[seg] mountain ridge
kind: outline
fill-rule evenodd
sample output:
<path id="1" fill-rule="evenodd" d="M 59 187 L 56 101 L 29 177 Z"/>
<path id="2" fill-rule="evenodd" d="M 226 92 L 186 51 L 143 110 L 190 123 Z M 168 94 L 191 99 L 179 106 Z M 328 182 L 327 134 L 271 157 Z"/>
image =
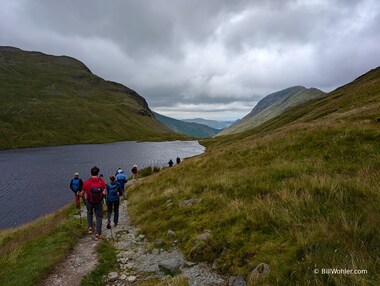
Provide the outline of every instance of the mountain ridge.
<path id="1" fill-rule="evenodd" d="M 212 128 L 221 130 L 231 125 L 235 121 L 223 121 L 215 120 L 200 118 L 195 118 L 191 119 L 184 119 L 181 121 L 190 122 L 206 125 L 212 127 Z"/>
<path id="2" fill-rule="evenodd" d="M 302 86 L 294 86 L 270 94 L 261 99 L 249 114 L 248 114 L 239 121 L 217 134 L 216 136 L 238 133 L 259 125 L 272 118 L 279 115 L 290 108 L 308 101 L 314 98 L 325 95 L 325 93 L 315 88 L 306 88 Z"/>
<path id="3" fill-rule="evenodd" d="M 168 117 L 155 112 L 153 112 L 156 118 L 163 124 L 167 127 L 176 132 L 178 132 L 185 135 L 197 138 L 202 138 L 211 137 L 218 133 L 220 130 L 210 127 L 207 125 L 190 122 L 187 122 L 180 120 Z"/>
<path id="4" fill-rule="evenodd" d="M 119 83 L 105 80 L 93 74 L 85 64 L 71 57 L 47 55 L 40 52 L 31 52 L 11 47 L 1 47 L 0 52 L 0 119 L 2 136 L 0 140 L 0 148 L 14 148 L 89 143 L 99 143 L 130 140 L 166 140 L 187 138 L 173 132 L 156 120 L 145 99 L 133 90 Z"/>

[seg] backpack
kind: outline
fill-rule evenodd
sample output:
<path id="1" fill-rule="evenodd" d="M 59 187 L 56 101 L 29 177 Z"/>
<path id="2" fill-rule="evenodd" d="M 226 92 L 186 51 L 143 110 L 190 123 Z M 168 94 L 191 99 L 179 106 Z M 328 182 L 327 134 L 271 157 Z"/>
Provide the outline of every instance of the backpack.
<path id="1" fill-rule="evenodd" d="M 72 182 L 72 188 L 74 192 L 75 190 L 75 192 L 79 190 L 79 187 L 80 183 L 79 179 L 73 179 Z"/>
<path id="2" fill-rule="evenodd" d="M 127 179 L 126 175 L 124 173 L 120 173 L 116 176 L 116 180 L 120 182 L 125 183 Z"/>
<path id="3" fill-rule="evenodd" d="M 108 187 L 109 185 L 108 191 L 108 195 L 107 200 L 112 203 L 113 202 L 117 201 L 118 199 L 118 194 L 119 188 L 118 184 L 109 184 Z"/>
<path id="4" fill-rule="evenodd" d="M 97 204 L 101 202 L 103 198 L 103 189 L 99 182 L 93 182 L 89 193 L 88 196 L 89 202 L 93 204 Z"/>

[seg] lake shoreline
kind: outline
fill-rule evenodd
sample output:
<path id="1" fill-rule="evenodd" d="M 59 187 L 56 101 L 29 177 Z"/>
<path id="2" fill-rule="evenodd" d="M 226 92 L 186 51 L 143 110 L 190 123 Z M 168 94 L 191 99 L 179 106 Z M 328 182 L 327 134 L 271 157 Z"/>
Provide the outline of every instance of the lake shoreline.
<path id="1" fill-rule="evenodd" d="M 73 194 L 69 188 L 69 184 L 75 172 L 79 173 L 83 181 L 90 177 L 90 170 L 94 165 L 98 166 L 106 181 L 120 166 L 129 178 L 132 174 L 130 170 L 134 164 L 138 165 L 139 169 L 154 166 L 166 166 L 170 158 L 174 161 L 177 156 L 183 159 L 204 153 L 205 147 L 197 141 L 182 141 L 147 142 L 126 141 L 103 144 L 86 144 L 42 147 L 5 150 L 0 150 L 0 169 L 3 179 L 0 185 L 0 229 L 13 227 L 33 220 L 40 216 L 50 213 L 74 200 Z M 7 195 L 12 192 L 12 196 Z"/>

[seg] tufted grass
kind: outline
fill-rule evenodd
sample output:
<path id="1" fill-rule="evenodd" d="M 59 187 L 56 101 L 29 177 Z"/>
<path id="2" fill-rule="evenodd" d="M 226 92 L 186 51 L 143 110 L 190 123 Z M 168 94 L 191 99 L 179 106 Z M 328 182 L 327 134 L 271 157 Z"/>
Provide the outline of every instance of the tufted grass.
<path id="1" fill-rule="evenodd" d="M 244 275 L 251 285 L 378 285 L 380 269 L 380 214 L 379 210 L 380 198 L 379 180 L 380 176 L 380 117 L 378 105 L 380 98 L 378 69 L 321 99 L 291 110 L 259 127 L 237 135 L 204 141 L 208 148 L 205 154 L 185 161 L 181 165 L 166 169 L 130 187 L 127 194 L 132 222 L 151 240 L 161 239 L 170 247 L 174 239 L 178 240 L 180 248 L 189 260 L 214 262 L 219 272 L 231 275 Z M 314 274 L 314 269 L 320 270 L 329 268 L 367 270 L 367 274 L 355 275 L 330 275 Z M 253 278 L 250 273 L 259 264 L 264 262 L 270 265 L 270 273 L 262 279 Z M 200 203 L 181 208 L 178 203 L 191 198 L 202 198 Z M 205 241 L 199 240 L 197 236 L 211 229 L 212 236 Z M 166 233 L 170 229 L 177 233 L 175 238 L 169 238 Z M 169 199 L 174 203 L 171 207 L 166 203 Z"/>
<path id="2" fill-rule="evenodd" d="M 0 285 L 18 285 L 22 286 L 31 285 L 38 285 L 52 272 L 55 266 L 62 261 L 75 244 L 77 237 L 84 235 L 84 228 L 81 228 L 78 219 L 73 216 L 78 212 L 74 206 L 70 206 L 62 209 L 53 214 L 45 216 L 32 223 L 14 229 L 2 230 L 0 233 Z"/>

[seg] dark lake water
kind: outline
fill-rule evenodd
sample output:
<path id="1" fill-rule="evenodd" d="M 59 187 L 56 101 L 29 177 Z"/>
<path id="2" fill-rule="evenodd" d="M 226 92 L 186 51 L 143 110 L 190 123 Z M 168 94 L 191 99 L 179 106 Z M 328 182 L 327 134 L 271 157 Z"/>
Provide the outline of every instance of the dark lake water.
<path id="1" fill-rule="evenodd" d="M 175 162 L 176 157 L 185 158 L 203 153 L 205 148 L 196 141 L 148 142 L 139 143 L 130 141 L 104 144 L 72 145 L 51 147 L 31 148 L 15 150 L 0 150 L 0 228 L 6 228 L 16 226 L 33 220 L 45 214 L 52 212 L 74 200 L 73 194 L 69 188 L 69 184 L 75 172 L 79 172 L 83 181 L 90 177 L 90 169 L 95 165 L 99 167 L 106 180 L 120 167 L 124 170 L 128 177 L 131 175 L 131 167 L 136 163 L 140 169 L 149 166 L 167 166 L 167 162 L 171 159 Z"/>

